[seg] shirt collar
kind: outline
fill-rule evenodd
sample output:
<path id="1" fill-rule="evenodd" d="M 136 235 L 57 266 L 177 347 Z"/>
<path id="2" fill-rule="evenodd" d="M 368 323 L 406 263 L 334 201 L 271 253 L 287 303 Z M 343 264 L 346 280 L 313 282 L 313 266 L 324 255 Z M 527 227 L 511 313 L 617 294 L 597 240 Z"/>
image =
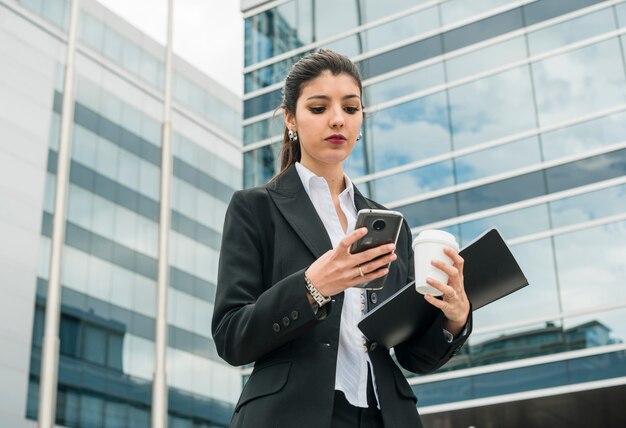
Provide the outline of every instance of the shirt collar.
<path id="1" fill-rule="evenodd" d="M 306 192 L 311 198 L 311 182 L 314 180 L 320 180 L 327 184 L 325 178 L 318 176 L 299 162 L 295 162 L 295 166 Z M 346 189 L 339 196 L 347 195 L 354 205 L 354 190 L 353 183 L 349 178 L 344 172 L 344 178 Z"/>

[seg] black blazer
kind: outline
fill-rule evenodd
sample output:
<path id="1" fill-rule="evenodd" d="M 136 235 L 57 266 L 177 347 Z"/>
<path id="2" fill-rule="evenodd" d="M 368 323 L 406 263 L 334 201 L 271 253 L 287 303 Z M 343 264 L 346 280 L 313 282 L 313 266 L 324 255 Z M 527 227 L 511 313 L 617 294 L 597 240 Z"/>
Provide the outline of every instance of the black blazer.
<path id="1" fill-rule="evenodd" d="M 343 293 L 337 295 L 315 315 L 308 301 L 303 274 L 306 268 L 332 247 L 330 239 L 302 184 L 296 169 L 293 165 L 283 176 L 265 186 L 235 192 L 226 213 L 219 266 L 217 291 L 212 322 L 212 330 L 218 354 L 227 362 L 236 366 L 255 362 L 253 371 L 243 390 L 231 422 L 231 427 L 271 428 L 330 428 L 334 394 L 335 376 Z M 380 405 L 385 426 L 396 428 L 422 427 L 416 408 L 416 398 L 402 373 L 384 347 L 371 344 L 368 351 L 374 370 Z M 425 336 L 413 338 L 395 347 L 396 358 L 403 367 L 413 372 L 426 373 L 441 367 L 461 346 L 468 335 L 449 343 L 443 337 L 442 312 Z M 397 260 L 393 262 L 384 289 L 367 293 L 370 310 L 413 279 L 413 258 L 411 233 L 406 221 L 397 244 Z M 366 198 L 355 188 L 355 204 L 357 209 L 383 207 Z"/>

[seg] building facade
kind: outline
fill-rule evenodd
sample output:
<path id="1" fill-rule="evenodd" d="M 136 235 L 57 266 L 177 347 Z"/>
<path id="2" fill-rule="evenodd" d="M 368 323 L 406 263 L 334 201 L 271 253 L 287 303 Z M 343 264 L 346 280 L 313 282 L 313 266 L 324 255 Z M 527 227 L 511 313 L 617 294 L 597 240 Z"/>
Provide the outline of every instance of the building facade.
<path id="1" fill-rule="evenodd" d="M 245 18 L 244 187 L 264 184 L 276 171 L 281 141 L 281 82 L 290 66 L 305 54 L 326 47 L 352 57 L 363 75 L 366 113 L 361 141 L 344 167 L 361 192 L 404 214 L 414 233 L 435 227 L 454 233 L 464 246 L 489 227 L 499 228 L 531 283 L 528 287 L 474 313 L 475 331 L 462 352 L 435 374 L 409 378 L 428 426 L 452 427 L 469 426 L 625 426 L 626 420 L 620 407 L 626 396 L 626 269 L 623 264 L 626 242 L 626 2 L 589 0 L 358 0 L 341 2 L 326 0 L 241 1 Z"/>
<path id="2" fill-rule="evenodd" d="M 63 250 L 60 350 L 56 421 L 60 427 L 149 427 L 154 353 L 158 226 L 165 48 L 93 0 L 81 1 L 76 59 L 75 106 L 65 244 Z M 2 281 L 0 313 L 0 427 L 36 427 L 41 350 L 48 271 L 56 167 L 70 2 L 66 0 L 0 0 L 0 237 L 0 269 Z M 168 321 L 167 376 L 169 391 L 169 427 L 226 427 L 241 389 L 240 371 L 222 362 L 216 353 L 210 330 L 219 247 L 225 211 L 233 191 L 242 187 L 241 134 L 241 99 L 184 61 L 175 57 L 173 87 L 173 160 Z"/>

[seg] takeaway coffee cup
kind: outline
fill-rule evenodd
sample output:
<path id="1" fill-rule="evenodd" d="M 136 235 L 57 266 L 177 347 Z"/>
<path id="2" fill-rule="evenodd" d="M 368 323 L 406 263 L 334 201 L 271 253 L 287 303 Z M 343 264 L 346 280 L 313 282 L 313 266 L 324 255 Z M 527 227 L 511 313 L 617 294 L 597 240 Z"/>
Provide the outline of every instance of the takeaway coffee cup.
<path id="1" fill-rule="evenodd" d="M 450 265 L 453 265 L 453 260 L 444 253 L 444 248 L 448 247 L 458 251 L 459 247 L 454 236 L 447 232 L 439 230 L 424 230 L 415 238 L 412 244 L 415 255 L 415 283 L 416 291 L 422 294 L 429 294 L 435 296 L 441 296 L 441 292 L 427 283 L 426 279 L 430 277 L 447 285 L 448 275 L 442 271 L 432 266 L 431 261 L 436 260 L 440 260 Z"/>

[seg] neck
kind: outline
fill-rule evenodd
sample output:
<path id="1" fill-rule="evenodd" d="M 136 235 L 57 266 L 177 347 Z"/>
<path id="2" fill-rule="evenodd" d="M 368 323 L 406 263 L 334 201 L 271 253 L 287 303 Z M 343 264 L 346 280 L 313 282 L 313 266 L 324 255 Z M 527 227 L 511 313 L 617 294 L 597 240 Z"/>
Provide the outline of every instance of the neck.
<path id="1" fill-rule="evenodd" d="M 339 195 L 346 187 L 343 170 L 342 163 L 334 164 L 320 164 L 312 162 L 308 162 L 303 159 L 300 163 L 318 176 L 323 177 L 327 182 L 332 195 Z"/>

